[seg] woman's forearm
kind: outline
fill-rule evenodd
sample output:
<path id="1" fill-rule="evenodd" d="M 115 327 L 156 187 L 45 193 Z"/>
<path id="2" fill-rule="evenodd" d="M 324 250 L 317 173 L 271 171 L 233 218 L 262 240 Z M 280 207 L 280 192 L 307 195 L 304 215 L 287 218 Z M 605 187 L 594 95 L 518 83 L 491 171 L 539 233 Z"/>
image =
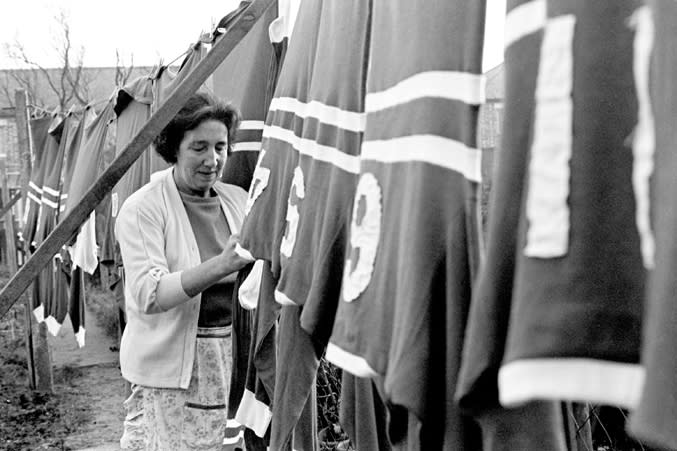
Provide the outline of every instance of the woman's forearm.
<path id="1" fill-rule="evenodd" d="M 191 297 L 195 296 L 227 276 L 232 276 L 234 282 L 234 274 L 242 268 L 249 262 L 238 255 L 235 251 L 235 247 L 239 240 L 239 236 L 234 234 L 230 236 L 226 245 L 221 253 L 192 268 L 183 271 L 181 275 L 181 284 L 186 294 Z"/>
<path id="2" fill-rule="evenodd" d="M 199 265 L 183 271 L 181 275 L 181 284 L 186 294 L 191 297 L 195 296 L 219 281 L 239 270 L 241 266 L 233 265 L 222 253 L 209 259 Z"/>

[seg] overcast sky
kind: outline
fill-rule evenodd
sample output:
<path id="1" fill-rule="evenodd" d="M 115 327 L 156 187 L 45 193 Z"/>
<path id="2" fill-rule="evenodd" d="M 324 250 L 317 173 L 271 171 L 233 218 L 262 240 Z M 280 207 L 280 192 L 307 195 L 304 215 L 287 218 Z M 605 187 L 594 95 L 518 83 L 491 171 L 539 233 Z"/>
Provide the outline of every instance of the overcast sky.
<path id="1" fill-rule="evenodd" d="M 183 53 L 191 43 L 195 42 L 202 31 L 208 31 L 225 15 L 239 4 L 239 0 L 193 0 L 177 2 L 152 0 L 4 0 L 0 14 L 0 43 L 11 43 L 16 39 L 23 43 L 29 54 L 49 68 L 59 64 L 59 59 L 54 57 L 54 42 L 59 30 L 54 18 L 62 9 L 69 17 L 73 43 L 85 48 L 84 65 L 89 66 L 115 66 L 115 49 L 119 49 L 127 62 L 133 53 L 135 66 L 152 65 L 161 57 L 167 62 Z M 16 63 L 7 58 L 5 50 L 0 47 L 0 68 L 16 67 Z"/>
<path id="2" fill-rule="evenodd" d="M 153 65 L 162 57 L 166 63 L 182 54 L 192 42 L 196 41 L 202 31 L 209 31 L 226 14 L 239 4 L 239 0 L 194 0 L 178 2 L 150 0 L 5 0 L 0 15 L 0 69 L 17 68 L 17 63 L 7 57 L 3 44 L 17 41 L 22 42 L 30 56 L 46 67 L 54 67 L 60 63 L 54 55 L 55 38 L 59 31 L 54 18 L 63 10 L 69 17 L 73 43 L 85 49 L 84 62 L 85 66 L 115 66 L 115 49 L 120 51 L 127 65 L 133 53 L 135 66 Z M 487 0 L 489 13 L 487 17 L 487 35 L 484 58 L 484 67 L 487 71 L 503 60 L 503 23 L 505 0 Z"/>

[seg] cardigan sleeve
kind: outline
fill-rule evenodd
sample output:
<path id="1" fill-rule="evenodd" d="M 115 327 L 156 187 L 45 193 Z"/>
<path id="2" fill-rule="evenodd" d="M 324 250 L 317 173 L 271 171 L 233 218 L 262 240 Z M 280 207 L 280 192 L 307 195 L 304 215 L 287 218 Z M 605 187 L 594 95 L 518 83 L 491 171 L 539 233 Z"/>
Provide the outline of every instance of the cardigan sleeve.
<path id="1" fill-rule="evenodd" d="M 184 292 L 181 282 L 181 275 L 182 271 L 170 272 L 165 254 L 165 237 L 162 216 L 151 208 L 145 208 L 137 203 L 125 204 L 119 213 L 116 221 L 115 234 L 120 246 L 120 250 L 125 270 L 126 283 L 133 302 L 141 312 L 150 314 L 163 312 L 186 302 L 192 298 Z"/>

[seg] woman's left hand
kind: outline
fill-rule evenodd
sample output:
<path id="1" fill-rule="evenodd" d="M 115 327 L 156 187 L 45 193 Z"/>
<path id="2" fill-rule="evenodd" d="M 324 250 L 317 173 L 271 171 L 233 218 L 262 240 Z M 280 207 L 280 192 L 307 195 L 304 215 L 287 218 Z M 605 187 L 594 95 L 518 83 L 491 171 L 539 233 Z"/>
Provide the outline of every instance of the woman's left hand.
<path id="1" fill-rule="evenodd" d="M 241 269 L 248 264 L 252 262 L 242 257 L 235 251 L 236 247 L 239 243 L 239 235 L 234 234 L 229 237 L 223 250 L 219 256 L 222 261 L 227 275 L 237 271 Z"/>

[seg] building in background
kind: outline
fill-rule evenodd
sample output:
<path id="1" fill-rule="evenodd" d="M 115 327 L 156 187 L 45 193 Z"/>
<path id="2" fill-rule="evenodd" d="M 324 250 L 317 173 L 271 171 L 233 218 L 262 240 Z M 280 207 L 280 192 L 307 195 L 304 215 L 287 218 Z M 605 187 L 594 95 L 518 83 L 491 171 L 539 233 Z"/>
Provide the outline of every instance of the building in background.
<path id="1" fill-rule="evenodd" d="M 6 158 L 6 163 L 8 182 L 10 188 L 19 186 L 19 178 L 21 165 L 17 139 L 17 134 L 14 108 L 2 108 L 0 111 L 0 158 Z"/>
<path id="2" fill-rule="evenodd" d="M 57 92 L 49 84 L 48 75 L 54 81 L 62 69 L 54 68 L 43 71 L 39 69 L 8 69 L 0 70 L 0 158 L 6 158 L 9 188 L 18 187 L 21 167 L 17 138 L 14 104 L 14 97 L 16 89 L 25 89 L 29 97 L 29 112 L 36 113 L 42 110 L 53 111 L 59 104 L 59 98 Z M 105 101 L 113 94 L 118 83 L 124 83 L 137 77 L 151 72 L 152 67 L 135 67 L 122 74 L 120 67 L 85 67 L 82 71 L 82 91 L 89 102 Z M 71 104 L 78 106 L 82 103 L 74 98 Z"/>

